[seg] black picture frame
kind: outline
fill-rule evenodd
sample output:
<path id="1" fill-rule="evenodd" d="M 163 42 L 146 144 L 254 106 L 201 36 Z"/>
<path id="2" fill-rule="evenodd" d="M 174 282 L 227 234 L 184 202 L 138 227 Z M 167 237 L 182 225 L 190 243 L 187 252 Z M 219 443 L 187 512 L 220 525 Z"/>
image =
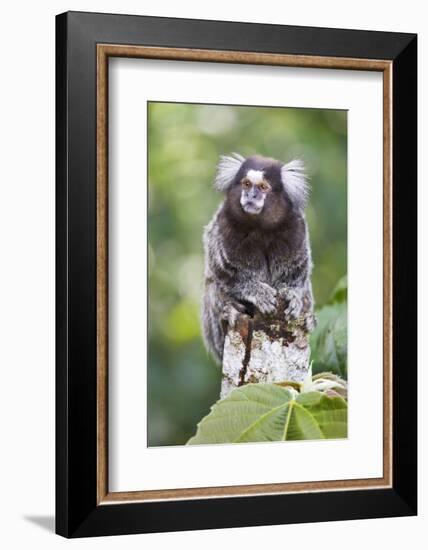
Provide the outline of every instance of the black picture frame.
<path id="1" fill-rule="evenodd" d="M 417 35 L 409 34 L 210 21 L 73 12 L 57 15 L 56 23 L 56 533 L 66 537 L 75 537 L 186 530 L 415 515 L 417 511 L 417 346 L 416 339 L 417 301 Z M 97 347 L 96 282 L 97 264 L 96 183 L 97 161 L 96 48 L 99 43 L 268 53 L 391 61 L 393 102 L 392 115 L 392 324 L 393 480 L 390 488 L 309 492 L 253 496 L 97 504 Z"/>

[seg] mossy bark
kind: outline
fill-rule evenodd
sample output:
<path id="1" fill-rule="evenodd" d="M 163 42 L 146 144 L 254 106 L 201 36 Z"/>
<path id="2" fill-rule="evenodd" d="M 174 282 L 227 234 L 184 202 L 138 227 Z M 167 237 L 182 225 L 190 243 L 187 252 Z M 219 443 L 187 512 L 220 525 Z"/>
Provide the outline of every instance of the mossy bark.
<path id="1" fill-rule="evenodd" d="M 273 383 L 285 381 L 301 382 L 308 372 L 310 355 L 309 338 L 306 319 L 302 318 L 292 321 L 280 319 L 280 315 L 266 316 L 256 313 L 253 318 L 245 314 L 239 314 L 234 325 L 227 327 L 223 357 L 223 377 L 220 397 L 224 398 L 235 388 L 250 383 Z"/>

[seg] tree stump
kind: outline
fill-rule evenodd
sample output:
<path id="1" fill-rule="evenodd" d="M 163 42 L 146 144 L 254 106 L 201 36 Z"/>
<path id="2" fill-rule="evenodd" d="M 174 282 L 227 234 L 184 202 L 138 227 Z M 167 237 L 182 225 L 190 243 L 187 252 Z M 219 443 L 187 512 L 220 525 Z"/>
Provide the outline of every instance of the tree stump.
<path id="1" fill-rule="evenodd" d="M 233 326 L 227 326 L 223 356 L 221 398 L 225 398 L 234 389 L 249 383 L 273 383 L 285 381 L 302 382 L 308 372 L 310 355 L 309 336 L 306 319 L 300 318 L 294 321 L 279 319 L 279 315 L 269 316 L 264 316 L 257 312 L 253 317 L 246 314 L 239 314 Z"/>

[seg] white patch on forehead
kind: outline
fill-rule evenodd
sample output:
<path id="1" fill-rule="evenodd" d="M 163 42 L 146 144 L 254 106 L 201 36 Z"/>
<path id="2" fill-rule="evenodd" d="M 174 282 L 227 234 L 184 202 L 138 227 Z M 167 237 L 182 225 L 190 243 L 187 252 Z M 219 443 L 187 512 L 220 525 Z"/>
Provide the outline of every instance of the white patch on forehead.
<path id="1" fill-rule="evenodd" d="M 262 182 L 264 178 L 264 172 L 262 171 L 250 169 L 247 173 L 246 176 L 249 181 L 253 184 L 255 185 Z"/>

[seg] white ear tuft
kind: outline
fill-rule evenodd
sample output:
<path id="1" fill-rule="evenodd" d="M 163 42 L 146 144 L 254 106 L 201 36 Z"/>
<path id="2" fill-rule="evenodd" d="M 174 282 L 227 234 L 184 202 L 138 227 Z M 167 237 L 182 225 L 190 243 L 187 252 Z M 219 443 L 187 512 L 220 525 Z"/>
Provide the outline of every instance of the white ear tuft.
<path id="1" fill-rule="evenodd" d="M 309 196 L 309 190 L 308 177 L 305 172 L 305 167 L 303 161 L 299 159 L 296 159 L 284 165 L 281 169 L 281 176 L 284 189 L 293 203 L 300 208 L 303 209 L 305 206 Z"/>
<path id="2" fill-rule="evenodd" d="M 244 157 L 237 153 L 232 153 L 231 156 L 221 156 L 219 162 L 217 166 L 217 172 L 215 177 L 214 184 L 215 188 L 220 191 L 226 191 L 233 181 L 241 166 L 245 159 Z"/>

